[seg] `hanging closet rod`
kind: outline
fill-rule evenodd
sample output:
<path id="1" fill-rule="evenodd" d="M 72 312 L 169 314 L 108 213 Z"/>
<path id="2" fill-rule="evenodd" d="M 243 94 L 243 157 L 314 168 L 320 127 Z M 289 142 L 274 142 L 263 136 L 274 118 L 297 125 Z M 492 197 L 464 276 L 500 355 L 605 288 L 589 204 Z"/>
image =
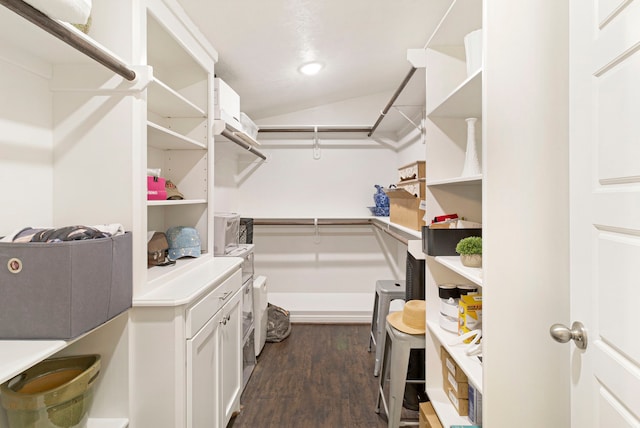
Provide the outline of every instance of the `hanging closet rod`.
<path id="1" fill-rule="evenodd" d="M 313 127 L 274 127 L 272 128 L 266 127 L 258 129 L 260 133 L 302 133 L 307 132 L 312 133 L 316 132 L 316 129 Z M 318 126 L 317 129 L 317 132 L 324 132 L 343 133 L 347 132 L 360 133 L 367 133 L 371 132 L 371 127 L 352 127 L 354 128 L 346 127 L 343 128 L 339 127 L 326 127 Z"/>
<path id="2" fill-rule="evenodd" d="M 405 245 L 408 245 L 408 239 L 405 237 L 379 224 L 375 221 L 371 219 L 313 219 L 254 219 L 253 222 L 254 226 L 301 226 L 342 225 L 348 226 L 359 225 L 371 225 L 388 234 Z"/>
<path id="3" fill-rule="evenodd" d="M 263 226 L 273 226 L 306 225 L 313 226 L 320 225 L 370 225 L 371 221 L 367 219 L 254 219 L 252 224 Z"/>
<path id="4" fill-rule="evenodd" d="M 397 240 L 405 244 L 406 245 L 408 245 L 408 239 L 404 237 L 397 233 L 393 232 L 393 231 L 388 229 L 375 222 L 371 222 L 372 225 L 379 229 L 388 234 Z"/>
<path id="5" fill-rule="evenodd" d="M 412 67 L 408 73 L 383 110 L 375 123 L 371 128 L 370 132 L 368 133 L 368 137 L 371 137 L 379 125 L 382 121 L 389 110 L 393 105 L 393 104 L 407 85 L 415 72 L 418 68 Z"/>
<path id="6" fill-rule="evenodd" d="M 84 54 L 113 71 L 127 80 L 132 82 L 136 77 L 135 72 L 119 60 L 108 53 L 98 48 L 69 29 L 55 20 L 50 18 L 42 12 L 21 0 L 0 0 L 1 4 L 69 45 Z"/>
<path id="7" fill-rule="evenodd" d="M 225 129 L 226 130 L 222 130 L 221 135 L 228 139 L 230 141 L 238 145 L 257 156 L 266 161 L 266 156 L 250 144 L 249 144 L 235 136 L 234 133 L 229 131 Z"/>

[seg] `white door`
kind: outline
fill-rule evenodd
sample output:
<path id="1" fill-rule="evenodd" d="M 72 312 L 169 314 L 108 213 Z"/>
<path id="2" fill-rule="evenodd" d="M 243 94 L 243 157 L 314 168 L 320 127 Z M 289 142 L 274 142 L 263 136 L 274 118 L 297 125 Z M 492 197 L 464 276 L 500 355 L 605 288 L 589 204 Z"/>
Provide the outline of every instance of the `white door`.
<path id="1" fill-rule="evenodd" d="M 243 363 L 242 348 L 242 290 L 235 293 L 224 305 L 221 310 L 223 318 L 222 321 L 223 325 L 220 331 L 221 367 L 220 375 L 221 391 L 222 418 L 221 426 L 226 427 L 234 412 L 239 411 L 240 399 L 242 391 L 242 367 Z"/>
<path id="2" fill-rule="evenodd" d="M 186 399 L 187 407 L 187 428 L 215 428 L 220 426 L 219 383 L 220 376 L 219 372 L 220 366 L 220 334 L 222 326 L 222 313 L 218 311 L 192 339 L 187 340 L 187 395 Z"/>
<path id="3" fill-rule="evenodd" d="M 583 352 L 571 343 L 572 428 L 599 427 L 640 427 L 640 313 L 637 308 L 640 301 L 640 0 L 571 0 L 570 29 L 571 117 L 570 163 L 571 187 L 571 320 L 583 322 L 588 332 L 588 346 Z"/>

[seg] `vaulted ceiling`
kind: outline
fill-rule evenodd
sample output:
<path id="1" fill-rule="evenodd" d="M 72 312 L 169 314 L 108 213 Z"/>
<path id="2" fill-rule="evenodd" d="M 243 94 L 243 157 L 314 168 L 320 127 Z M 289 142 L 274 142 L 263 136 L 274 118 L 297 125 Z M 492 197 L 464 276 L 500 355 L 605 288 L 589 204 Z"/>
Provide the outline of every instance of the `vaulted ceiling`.
<path id="1" fill-rule="evenodd" d="M 422 48 L 452 0 L 180 0 L 189 15 L 219 53 L 219 62 L 216 66 L 216 75 L 222 78 L 241 95 L 241 108 L 255 120 L 335 102 L 384 92 L 393 93 L 411 68 L 411 64 L 406 60 L 407 48 Z M 321 61 L 325 67 L 318 75 L 311 77 L 302 75 L 298 70 L 298 66 L 310 61 Z"/>

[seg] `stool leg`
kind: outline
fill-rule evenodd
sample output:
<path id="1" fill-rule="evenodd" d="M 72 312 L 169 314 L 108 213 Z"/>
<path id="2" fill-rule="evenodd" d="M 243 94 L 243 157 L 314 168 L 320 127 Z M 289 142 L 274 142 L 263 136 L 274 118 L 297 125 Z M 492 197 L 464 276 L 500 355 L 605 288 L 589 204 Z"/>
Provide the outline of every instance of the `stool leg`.
<path id="1" fill-rule="evenodd" d="M 379 300 L 379 294 L 376 290 L 372 315 L 371 328 L 370 332 L 368 352 L 371 352 L 372 348 L 373 341 L 375 336 L 377 339 L 378 323 L 377 323 Z M 376 341 L 375 345 L 378 346 Z"/>
<path id="2" fill-rule="evenodd" d="M 386 294 L 381 294 L 379 298 L 377 316 L 377 329 L 376 354 L 374 368 L 374 376 L 378 376 L 379 374 L 382 361 L 384 355 L 383 352 L 385 346 L 386 330 L 386 316 L 388 315 L 390 307 L 390 297 Z"/>
<path id="3" fill-rule="evenodd" d="M 381 370 L 379 377 L 378 388 L 378 395 L 376 405 L 376 413 L 380 413 L 380 408 L 381 400 L 384 400 L 383 393 L 384 395 L 384 386 L 386 381 L 389 377 L 389 367 L 383 364 Z M 391 361 L 389 354 L 390 354 L 390 341 L 385 341 L 385 345 L 382 345 L 383 351 L 383 361 Z M 385 337 L 388 335 L 385 329 L 384 336 Z M 387 417 L 389 417 L 387 408 Z"/>
<path id="4" fill-rule="evenodd" d="M 389 408 L 388 425 L 389 428 L 397 428 L 400 424 L 403 401 L 406 382 L 407 371 L 410 352 L 410 345 L 399 342 L 392 345 L 390 360 L 387 364 L 390 368 Z"/>

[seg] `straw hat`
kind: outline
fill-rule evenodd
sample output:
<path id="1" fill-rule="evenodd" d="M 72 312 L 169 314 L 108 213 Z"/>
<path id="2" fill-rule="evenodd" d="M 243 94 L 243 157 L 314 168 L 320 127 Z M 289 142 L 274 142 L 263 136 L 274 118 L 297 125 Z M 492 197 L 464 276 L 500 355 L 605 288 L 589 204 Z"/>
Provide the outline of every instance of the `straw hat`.
<path id="1" fill-rule="evenodd" d="M 424 334 L 426 331 L 425 321 L 426 315 L 426 302 L 423 300 L 410 300 L 405 303 L 402 311 L 390 313 L 387 317 L 387 321 L 396 329 L 409 334 Z"/>

